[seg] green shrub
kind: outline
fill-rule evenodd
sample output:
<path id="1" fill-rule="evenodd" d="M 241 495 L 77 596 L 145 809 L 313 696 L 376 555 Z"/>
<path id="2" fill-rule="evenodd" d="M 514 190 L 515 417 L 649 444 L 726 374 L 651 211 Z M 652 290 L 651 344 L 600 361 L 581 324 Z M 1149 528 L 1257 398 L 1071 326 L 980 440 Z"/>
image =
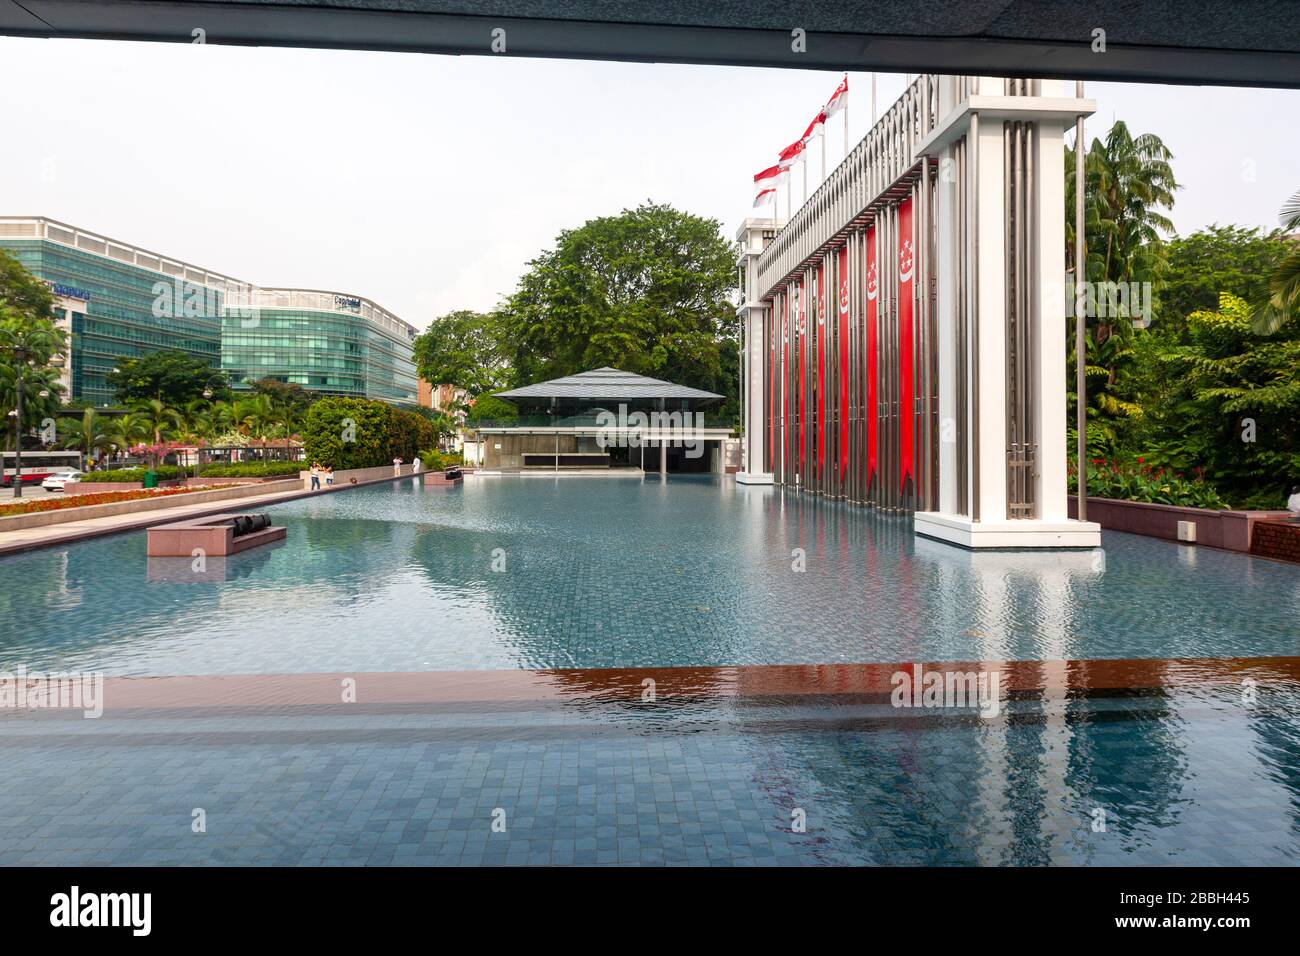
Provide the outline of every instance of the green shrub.
<path id="1" fill-rule="evenodd" d="M 219 463 L 206 466 L 201 469 L 201 477 L 257 478 L 281 476 L 295 476 L 301 471 L 310 468 L 310 462 L 290 461 L 266 461 L 264 462 L 249 462 Z"/>
<path id="2" fill-rule="evenodd" d="M 1171 469 L 1150 464 L 1140 458 L 1133 464 L 1094 458 L 1087 467 L 1087 492 L 1090 497 L 1095 497 L 1212 509 L 1225 509 L 1230 506 L 1199 473 L 1189 478 Z M 1072 493 L 1077 491 L 1076 470 L 1072 462 L 1069 468 L 1069 488 Z"/>
<path id="3" fill-rule="evenodd" d="M 460 466 L 464 464 L 463 455 L 455 452 L 443 452 L 436 450 L 430 450 L 419 453 L 424 470 L 439 471 L 452 466 Z"/>
<path id="4" fill-rule="evenodd" d="M 329 397 L 315 402 L 309 408 L 302 432 L 307 465 L 317 461 L 337 470 L 376 467 L 389 464 L 400 453 L 393 450 L 397 410 L 383 402 L 357 398 Z"/>
<path id="5" fill-rule="evenodd" d="M 88 472 L 81 480 L 87 482 L 112 482 L 116 483 L 143 482 L 147 469 L 142 466 L 137 468 L 111 469 Z M 177 466 L 161 465 L 154 469 L 159 481 L 175 479 L 188 476 L 190 469 L 183 469 Z"/>

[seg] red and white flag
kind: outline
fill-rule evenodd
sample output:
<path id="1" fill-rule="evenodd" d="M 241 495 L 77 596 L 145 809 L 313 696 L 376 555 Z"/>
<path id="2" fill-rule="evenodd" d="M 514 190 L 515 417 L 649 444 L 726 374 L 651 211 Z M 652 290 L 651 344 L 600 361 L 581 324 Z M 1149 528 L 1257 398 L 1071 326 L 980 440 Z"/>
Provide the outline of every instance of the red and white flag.
<path id="1" fill-rule="evenodd" d="M 825 111 L 819 111 L 816 117 L 809 125 L 802 138 L 803 143 L 807 143 L 813 136 L 823 135 L 826 116 Z"/>
<path id="2" fill-rule="evenodd" d="M 848 91 L 848 79 L 846 73 L 841 82 L 833 94 L 824 107 L 822 112 L 825 117 L 830 117 L 842 109 L 847 105 Z"/>
<path id="3" fill-rule="evenodd" d="M 787 180 L 789 175 L 788 168 L 779 164 L 768 168 L 753 177 L 754 185 L 762 191 L 774 187 Z"/>
<path id="4" fill-rule="evenodd" d="M 805 143 L 803 139 L 800 139 L 790 145 L 780 152 L 778 166 L 784 168 L 788 168 L 798 162 L 803 162 L 805 158 Z"/>
<path id="5" fill-rule="evenodd" d="M 768 188 L 760 191 L 755 198 L 753 205 L 754 208 L 771 204 L 775 198 L 776 190 L 773 188 Z"/>

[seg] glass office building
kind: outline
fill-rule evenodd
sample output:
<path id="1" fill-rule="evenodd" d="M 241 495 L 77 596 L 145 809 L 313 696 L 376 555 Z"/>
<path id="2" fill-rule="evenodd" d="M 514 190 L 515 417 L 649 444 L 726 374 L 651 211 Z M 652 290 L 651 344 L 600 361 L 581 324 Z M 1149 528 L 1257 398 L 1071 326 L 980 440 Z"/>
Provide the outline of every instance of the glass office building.
<path id="1" fill-rule="evenodd" d="M 235 389 L 246 388 L 249 381 L 271 377 L 324 394 L 375 398 L 398 404 L 416 404 L 418 400 L 416 372 L 411 354 L 416 329 L 366 298 L 318 290 L 257 288 L 229 297 L 222 322 L 222 367 Z"/>
<path id="2" fill-rule="evenodd" d="M 111 404 L 115 398 L 106 376 L 123 360 L 167 349 L 179 349 L 225 371 L 236 390 L 248 389 L 248 381 L 268 376 L 325 394 L 373 398 L 406 405 L 418 404 L 417 380 L 411 352 L 416 329 L 370 300 L 350 294 L 310 290 L 264 288 L 55 221 L 37 217 L 0 217 L 0 247 L 54 288 L 62 317 L 70 331 L 69 399 L 85 399 L 97 404 Z"/>
<path id="3" fill-rule="evenodd" d="M 70 397 L 107 405 L 115 398 L 106 377 L 121 361 L 165 349 L 179 349 L 218 368 L 221 354 L 221 310 L 226 289 L 238 282 L 228 277 L 45 218 L 0 218 L 0 247 L 53 287 L 70 329 Z"/>

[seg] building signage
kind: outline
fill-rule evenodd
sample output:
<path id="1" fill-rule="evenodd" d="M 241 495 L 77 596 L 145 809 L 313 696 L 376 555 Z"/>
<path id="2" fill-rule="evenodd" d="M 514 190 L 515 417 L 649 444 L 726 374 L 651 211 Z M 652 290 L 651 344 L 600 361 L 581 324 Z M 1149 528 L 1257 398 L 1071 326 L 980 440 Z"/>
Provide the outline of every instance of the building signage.
<path id="1" fill-rule="evenodd" d="M 54 282 L 47 282 L 54 294 L 64 298 L 77 299 L 89 302 L 91 297 L 87 291 L 74 287 Z"/>
<path id="2" fill-rule="evenodd" d="M 359 298 L 335 295 L 334 300 L 336 308 L 344 309 L 359 313 L 361 309 L 361 302 Z"/>

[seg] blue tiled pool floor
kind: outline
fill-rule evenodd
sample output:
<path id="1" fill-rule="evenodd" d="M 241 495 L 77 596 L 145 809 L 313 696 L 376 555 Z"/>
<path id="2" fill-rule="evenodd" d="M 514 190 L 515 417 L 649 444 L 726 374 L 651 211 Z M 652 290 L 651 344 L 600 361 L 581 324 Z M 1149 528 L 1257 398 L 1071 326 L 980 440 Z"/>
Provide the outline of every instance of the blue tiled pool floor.
<path id="1" fill-rule="evenodd" d="M 636 705 L 606 702 L 466 702 L 346 709 L 143 710 L 91 720 L 56 713 L 7 715 L 0 750 L 0 864 L 329 864 L 1043 865 L 1048 864 L 1294 865 L 1300 857 L 1300 687 L 1283 681 L 1267 687 L 1245 716 L 1234 688 L 1177 687 L 1131 695 L 1014 698 L 1001 717 L 902 715 L 879 697 L 709 698 Z M 795 810 L 805 814 L 807 832 L 793 832 Z M 206 832 L 194 832 L 197 809 L 204 811 Z"/>
<path id="2" fill-rule="evenodd" d="M 401 484 L 356 489 L 267 508 L 289 531 L 284 545 L 213 560 L 195 573 L 189 559 L 147 559 L 144 533 L 123 534 L 0 559 L 0 622 L 14 620 L 20 607 L 24 628 L 0 634 L 0 667 L 91 670 L 130 675 L 708 666 L 802 663 L 1264 656 L 1300 654 L 1300 567 L 1124 534 L 1105 534 L 1103 553 L 974 553 L 913 536 L 909 520 L 839 503 L 706 479 L 667 482 L 572 478 L 476 478 L 454 491 Z"/>

